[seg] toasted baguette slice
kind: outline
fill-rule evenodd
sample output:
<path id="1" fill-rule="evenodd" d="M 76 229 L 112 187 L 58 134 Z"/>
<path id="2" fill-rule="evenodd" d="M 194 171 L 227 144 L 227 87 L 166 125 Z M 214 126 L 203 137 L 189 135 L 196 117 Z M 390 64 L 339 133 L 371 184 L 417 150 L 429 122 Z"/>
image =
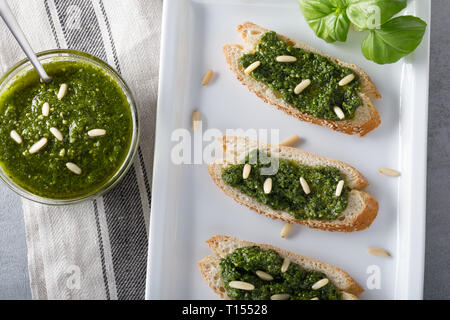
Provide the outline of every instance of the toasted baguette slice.
<path id="1" fill-rule="evenodd" d="M 303 113 L 298 109 L 282 100 L 278 95 L 265 84 L 254 79 L 249 75 L 245 74 L 243 68 L 239 63 L 239 59 L 245 54 L 255 51 L 257 45 L 262 35 L 270 31 L 250 22 L 239 25 L 237 29 L 244 42 L 244 46 L 236 44 L 228 44 L 223 46 L 223 51 L 230 68 L 236 75 L 239 81 L 246 86 L 264 101 L 273 105 L 278 109 L 300 120 L 331 128 L 331 129 L 349 134 L 358 134 L 362 137 L 380 125 L 380 120 L 379 113 L 373 105 L 371 99 L 382 97 L 368 75 L 355 65 L 343 62 L 324 54 L 302 42 L 291 39 L 281 35 L 277 35 L 283 40 L 295 46 L 310 52 L 322 55 L 338 65 L 352 69 L 359 76 L 362 87 L 359 95 L 363 103 L 363 106 L 358 107 L 354 118 L 350 120 L 334 121 L 319 118 Z"/>
<path id="2" fill-rule="evenodd" d="M 316 260 L 287 251 L 270 245 L 262 244 L 239 240 L 229 236 L 217 235 L 206 241 L 210 247 L 218 257 L 208 256 L 198 262 L 199 269 L 203 277 L 210 287 L 223 299 L 230 299 L 227 295 L 223 281 L 220 275 L 219 264 L 221 259 L 238 248 L 250 246 L 257 246 L 265 250 L 270 249 L 274 249 L 283 258 L 288 258 L 290 261 L 299 265 L 306 270 L 322 272 L 338 290 L 344 292 L 342 298 L 346 300 L 358 300 L 357 295 L 361 294 L 363 290 L 347 273 L 335 267 L 328 265 Z"/>
<path id="3" fill-rule="evenodd" d="M 214 182 L 229 196 L 239 203 L 244 205 L 272 219 L 279 219 L 287 222 L 305 225 L 309 227 L 330 231 L 350 232 L 355 231 L 359 231 L 369 227 L 377 215 L 378 211 L 378 202 L 370 195 L 361 191 L 363 189 L 368 186 L 368 182 L 357 170 L 345 163 L 317 156 L 299 149 L 294 148 L 260 143 L 241 137 L 223 137 L 219 139 L 222 144 L 224 158 L 216 160 L 207 167 Z M 308 220 L 296 219 L 287 212 L 275 210 L 242 193 L 238 189 L 225 184 L 222 178 L 222 173 L 223 169 L 229 166 L 240 163 L 250 150 L 258 149 L 272 154 L 275 150 L 280 152 L 276 156 L 282 159 L 292 160 L 300 164 L 311 166 L 328 166 L 336 168 L 340 171 L 345 180 L 346 185 L 352 189 L 349 194 L 348 204 L 346 209 L 342 212 L 338 220 L 327 221 L 306 219 Z"/>

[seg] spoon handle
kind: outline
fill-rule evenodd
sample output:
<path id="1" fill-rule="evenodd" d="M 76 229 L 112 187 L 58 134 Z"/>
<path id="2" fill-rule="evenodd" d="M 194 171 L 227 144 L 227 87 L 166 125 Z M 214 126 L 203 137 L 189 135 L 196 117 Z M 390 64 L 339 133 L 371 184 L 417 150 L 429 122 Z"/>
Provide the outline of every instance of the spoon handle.
<path id="1" fill-rule="evenodd" d="M 5 0 L 0 0 L 0 15 L 3 19 L 7 26 L 34 67 L 37 71 L 42 80 L 47 83 L 51 81 L 51 77 L 49 77 L 30 45 L 27 39 L 18 23 L 13 14 L 9 6 Z"/>

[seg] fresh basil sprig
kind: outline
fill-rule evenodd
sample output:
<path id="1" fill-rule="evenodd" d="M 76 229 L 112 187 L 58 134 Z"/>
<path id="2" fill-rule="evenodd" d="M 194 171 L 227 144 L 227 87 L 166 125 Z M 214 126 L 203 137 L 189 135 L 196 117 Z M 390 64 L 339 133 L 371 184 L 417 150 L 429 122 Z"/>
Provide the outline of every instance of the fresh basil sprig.
<path id="1" fill-rule="evenodd" d="M 344 3 L 340 0 L 298 0 L 302 12 L 309 25 L 313 30 L 317 36 L 328 42 L 342 41 L 342 42 L 346 41 L 350 25 L 350 22 L 346 15 Z"/>
<path id="2" fill-rule="evenodd" d="M 393 63 L 412 52 L 417 48 L 421 41 L 425 32 L 427 24 L 419 18 L 412 16 L 402 16 L 395 18 L 382 25 L 380 29 L 371 30 L 368 36 L 362 41 L 362 52 L 366 58 L 380 64 Z"/>
<path id="3" fill-rule="evenodd" d="M 350 24 L 358 31 L 368 30 L 369 32 L 362 44 L 362 52 L 366 58 L 380 64 L 393 63 L 413 52 L 421 42 L 427 26 L 426 22 L 414 16 L 405 16 L 392 18 L 407 6 L 407 0 L 298 0 L 302 12 L 307 22 L 317 36 L 330 43 L 337 41 L 346 42 Z"/>

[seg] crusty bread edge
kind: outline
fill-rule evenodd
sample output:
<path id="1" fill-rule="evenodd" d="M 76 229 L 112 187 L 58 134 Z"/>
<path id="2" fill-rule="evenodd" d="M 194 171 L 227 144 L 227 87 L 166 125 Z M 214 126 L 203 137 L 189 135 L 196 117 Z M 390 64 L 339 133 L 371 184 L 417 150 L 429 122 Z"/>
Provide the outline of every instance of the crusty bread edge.
<path id="1" fill-rule="evenodd" d="M 207 256 L 200 261 L 199 260 L 197 264 L 200 272 L 205 281 L 212 290 L 222 299 L 227 300 L 231 300 L 227 295 L 225 290 L 222 292 L 219 288 L 215 286 L 209 278 L 205 266 L 208 264 L 214 264 L 216 265 L 216 269 L 219 270 L 219 268 L 220 258 L 217 257 Z"/>
<path id="2" fill-rule="evenodd" d="M 364 192 L 359 191 L 365 200 L 365 206 L 351 225 L 347 224 L 339 223 L 339 221 L 326 221 L 303 219 L 297 219 L 279 215 L 275 215 L 267 212 L 238 199 L 235 197 L 225 189 L 223 183 L 215 178 L 215 176 L 212 171 L 213 169 L 211 164 L 208 168 L 208 170 L 214 182 L 225 194 L 239 203 L 260 214 L 262 214 L 274 220 L 279 220 L 290 223 L 304 225 L 311 228 L 334 232 L 348 232 L 361 231 L 369 227 L 377 216 L 378 210 L 378 202 L 370 195 Z"/>
<path id="3" fill-rule="evenodd" d="M 224 258 L 225 254 L 219 251 L 219 243 L 226 241 L 233 241 L 240 242 L 240 247 L 245 246 L 257 246 L 265 250 L 272 249 L 279 253 L 283 257 L 289 257 L 294 262 L 304 267 L 303 260 L 309 261 L 312 265 L 317 265 L 320 267 L 314 270 L 322 272 L 327 275 L 334 285 L 340 290 L 354 295 L 355 297 L 361 294 L 364 290 L 353 278 L 344 271 L 336 267 L 323 263 L 320 261 L 291 252 L 271 245 L 251 242 L 237 239 L 233 237 L 222 235 L 216 235 L 207 240 L 206 242 L 216 255 L 217 257 L 208 256 L 198 262 L 198 266 L 202 276 L 211 288 L 217 294 L 223 299 L 231 299 L 226 295 L 226 291 L 224 292 L 214 286 L 208 278 L 208 276 L 205 271 L 204 265 L 207 263 L 219 263 L 220 258 Z M 346 286 L 342 287 L 335 283 L 333 283 L 331 272 L 337 273 L 344 278 L 345 278 Z"/>

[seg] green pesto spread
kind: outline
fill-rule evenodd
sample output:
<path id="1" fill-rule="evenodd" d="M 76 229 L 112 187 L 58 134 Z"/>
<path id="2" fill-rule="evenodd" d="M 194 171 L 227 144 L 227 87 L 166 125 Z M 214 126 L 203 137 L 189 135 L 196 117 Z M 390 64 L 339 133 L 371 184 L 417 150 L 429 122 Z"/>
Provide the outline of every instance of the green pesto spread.
<path id="1" fill-rule="evenodd" d="M 270 300 L 271 295 L 280 294 L 289 294 L 291 300 L 310 300 L 314 298 L 321 300 L 341 300 L 341 295 L 337 288 L 330 282 L 322 288 L 315 290 L 311 289 L 314 283 L 327 277 L 323 274 L 315 271 L 307 271 L 297 264 L 291 262 L 286 272 L 281 272 L 281 267 L 283 263 L 283 259 L 274 249 L 264 250 L 256 246 L 240 248 L 229 254 L 220 261 L 220 272 L 226 288 L 227 294 L 231 299 L 240 300 Z M 254 285 L 255 289 L 250 291 L 232 288 L 228 285 L 232 281 L 243 281 Z M 270 281 L 260 279 L 255 273 L 259 270 L 263 271 L 275 278 Z"/>
<path id="2" fill-rule="evenodd" d="M 47 72 L 53 79 L 49 84 L 41 83 L 36 72 L 32 70 L 18 77 L 13 83 L 0 97 L 0 164 L 8 176 L 17 184 L 33 194 L 49 199 L 71 199 L 89 194 L 100 189 L 117 171 L 124 161 L 129 150 L 132 137 L 132 119 L 130 106 L 119 84 L 100 68 L 84 62 L 64 61 L 56 61 L 43 65 Z M 30 147 L 42 138 L 48 138 L 48 144 L 38 152 L 31 155 Z M 88 132 L 94 129 L 106 129 L 106 136 L 89 137 Z M 83 172 L 79 175 L 75 174 L 66 167 L 66 163 L 75 163 Z M 57 97 L 60 87 L 64 83 L 68 85 L 67 94 L 60 101 Z M 63 134 L 63 141 L 56 140 L 49 128 L 56 128 Z M 14 129 L 22 138 L 22 144 L 18 143 L 9 136 Z M 49 116 L 43 116 L 43 105 L 47 102 L 50 106 Z"/>
<path id="3" fill-rule="evenodd" d="M 229 166 L 223 170 L 222 177 L 225 184 L 239 189 L 240 191 L 275 210 L 281 210 L 287 212 L 297 219 L 334 220 L 347 208 L 349 188 L 345 185 L 340 196 L 336 196 L 336 191 L 339 181 L 343 179 L 338 169 L 331 167 L 311 167 L 288 160 L 268 157 L 265 153 L 253 149 L 243 163 Z M 272 175 L 263 175 L 261 170 L 270 166 L 270 162 L 278 161 L 278 171 Z M 269 195 L 265 193 L 263 187 L 265 181 L 269 176 L 272 180 L 272 189 Z M 247 179 L 243 179 L 243 168 L 246 163 L 251 164 L 251 172 Z M 306 180 L 310 188 L 310 194 L 305 193 L 300 182 L 301 176 Z"/>
<path id="4" fill-rule="evenodd" d="M 240 64 L 245 68 L 258 60 L 262 64 L 250 74 L 253 78 L 264 83 L 281 96 L 284 101 L 294 106 L 302 112 L 318 118 L 336 121 L 340 120 L 334 112 L 334 106 L 340 107 L 344 113 L 346 119 L 353 118 L 357 108 L 363 104 L 358 95 L 361 85 L 358 77 L 351 69 L 340 66 L 325 57 L 294 47 L 278 38 L 275 32 L 267 32 L 262 37 L 254 53 L 244 55 L 240 60 Z M 311 80 L 311 84 L 301 94 L 295 94 L 294 89 L 301 81 L 307 79 Z M 286 63 L 276 61 L 277 56 L 295 56 L 298 61 Z M 353 73 L 356 79 L 342 87 L 338 83 L 346 76 Z"/>

